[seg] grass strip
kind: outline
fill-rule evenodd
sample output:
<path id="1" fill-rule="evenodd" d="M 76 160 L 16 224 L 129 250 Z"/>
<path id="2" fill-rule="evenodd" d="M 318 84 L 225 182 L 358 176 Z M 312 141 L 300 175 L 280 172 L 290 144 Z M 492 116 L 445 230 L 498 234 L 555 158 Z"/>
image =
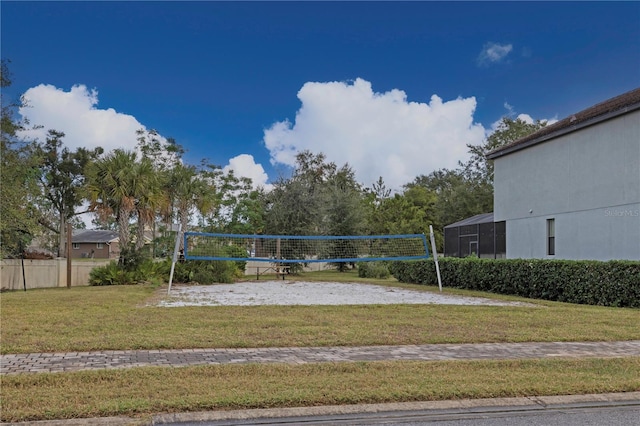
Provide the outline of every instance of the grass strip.
<path id="1" fill-rule="evenodd" d="M 640 387 L 640 358 L 618 358 L 614 359 L 573 359 L 484 361 L 331 363 L 296 365 L 233 365 L 166 368 L 159 367 L 47 374 L 27 374 L 1 377 L 2 401 L 1 420 L 7 422 L 125 415 L 145 417 L 153 413 L 328 405 L 442 400 L 638 391 Z"/>
<path id="2" fill-rule="evenodd" d="M 164 308 L 146 306 L 166 294 L 166 290 L 140 285 L 131 286 L 59 288 L 3 293 L 1 297 L 1 353 L 63 352 L 76 351 L 146 349 L 338 346 L 396 345 L 409 344 L 552 341 L 608 341 L 640 339 L 640 310 L 578 305 L 532 300 L 459 290 L 447 290 L 443 293 L 499 298 L 534 303 L 534 307 L 512 306 L 394 305 L 315 306 L 192 307 Z M 416 285 L 400 285 L 419 291 L 428 291 L 432 289 Z"/>

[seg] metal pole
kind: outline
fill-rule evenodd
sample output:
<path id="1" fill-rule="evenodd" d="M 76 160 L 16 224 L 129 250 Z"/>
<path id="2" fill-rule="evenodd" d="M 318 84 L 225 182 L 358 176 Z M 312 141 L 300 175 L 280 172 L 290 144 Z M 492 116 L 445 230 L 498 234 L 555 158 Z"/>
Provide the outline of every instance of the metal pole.
<path id="1" fill-rule="evenodd" d="M 182 227 L 180 222 L 179 226 L 176 239 L 170 272 L 169 282 L 168 289 L 168 294 L 170 294 L 172 283 L 175 267 L 175 265 L 177 261 L 178 251 L 179 249 Z"/>
<path id="2" fill-rule="evenodd" d="M 67 288 L 71 288 L 71 278 L 72 264 L 71 260 L 72 244 L 72 229 L 71 224 L 67 224 L 66 230 L 67 232 L 67 237 L 66 242 L 67 248 L 66 253 L 67 251 L 67 279 L 66 277 Z"/>
<path id="3" fill-rule="evenodd" d="M 276 258 L 278 261 L 276 268 L 276 280 L 277 278 L 280 273 L 281 261 L 280 263 L 281 257 L 281 239 L 277 237 L 276 246 Z M 284 275 L 283 273 L 282 278 L 284 281 Z"/>
<path id="4" fill-rule="evenodd" d="M 20 240 L 21 263 L 23 279 L 23 286 L 25 293 L 26 291 L 26 280 L 24 264 L 24 249 L 22 240 Z"/>
<path id="5" fill-rule="evenodd" d="M 442 291 L 442 285 L 440 271 L 437 256 L 437 252 L 435 243 L 435 239 L 433 230 L 432 225 L 429 225 L 430 233 L 430 238 L 432 246 L 432 250 L 436 268 L 439 290 Z"/>

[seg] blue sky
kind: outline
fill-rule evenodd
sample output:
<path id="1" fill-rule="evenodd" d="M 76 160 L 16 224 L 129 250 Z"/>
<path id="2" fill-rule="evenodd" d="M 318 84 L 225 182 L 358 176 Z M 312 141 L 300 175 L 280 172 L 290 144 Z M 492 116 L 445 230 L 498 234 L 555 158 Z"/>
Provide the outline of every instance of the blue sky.
<path id="1" fill-rule="evenodd" d="M 306 149 L 322 153 L 340 165 L 348 162 L 367 187 L 381 175 L 394 189 L 438 168 L 452 168 L 466 159 L 466 143 L 479 144 L 503 115 L 555 120 L 640 86 L 640 3 L 632 2 L 206 2 L 1 2 L 1 56 L 10 60 L 15 84 L 4 93 L 11 97 L 25 93 L 32 107 L 21 110 L 34 123 L 66 132 L 66 145 L 134 148 L 136 128 L 156 129 L 163 137 L 173 137 L 188 150 L 186 160 L 196 165 L 202 157 L 265 184 L 286 173 L 296 151 Z"/>

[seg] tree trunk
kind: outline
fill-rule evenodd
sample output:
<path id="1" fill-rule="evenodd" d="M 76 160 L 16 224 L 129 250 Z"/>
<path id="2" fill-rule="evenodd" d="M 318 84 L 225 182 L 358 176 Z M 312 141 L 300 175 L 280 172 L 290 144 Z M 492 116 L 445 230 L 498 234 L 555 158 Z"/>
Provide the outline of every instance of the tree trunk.
<path id="1" fill-rule="evenodd" d="M 57 257 L 64 257 L 66 256 L 67 230 L 66 222 L 64 212 L 60 212 L 59 217 L 59 237 L 58 250 Z"/>
<path id="2" fill-rule="evenodd" d="M 138 226 L 136 236 L 136 241 L 135 246 L 136 250 L 140 250 L 144 245 L 144 233 L 146 226 L 146 219 L 145 221 L 142 213 L 138 213 Z"/>
<path id="3" fill-rule="evenodd" d="M 180 210 L 179 212 L 179 216 L 181 227 L 181 231 L 182 233 L 186 232 L 189 218 L 188 210 Z M 180 238 L 179 251 L 184 254 L 184 238 Z"/>
<path id="4" fill-rule="evenodd" d="M 117 219 L 119 231 L 119 244 L 121 252 L 129 247 L 130 239 L 129 224 L 129 220 L 131 215 L 131 211 L 122 208 L 119 212 Z"/>

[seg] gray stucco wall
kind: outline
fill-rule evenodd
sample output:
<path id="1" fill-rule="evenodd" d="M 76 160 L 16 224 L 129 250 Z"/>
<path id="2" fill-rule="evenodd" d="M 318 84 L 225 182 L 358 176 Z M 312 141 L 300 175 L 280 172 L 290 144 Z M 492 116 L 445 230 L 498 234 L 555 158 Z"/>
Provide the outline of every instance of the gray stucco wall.
<path id="1" fill-rule="evenodd" d="M 496 159 L 494 183 L 494 221 L 506 220 L 507 258 L 541 258 L 610 260 L 615 259 L 640 260 L 640 111 L 636 111 Z M 546 256 L 546 221 L 549 217 L 555 219 L 555 256 Z"/>

